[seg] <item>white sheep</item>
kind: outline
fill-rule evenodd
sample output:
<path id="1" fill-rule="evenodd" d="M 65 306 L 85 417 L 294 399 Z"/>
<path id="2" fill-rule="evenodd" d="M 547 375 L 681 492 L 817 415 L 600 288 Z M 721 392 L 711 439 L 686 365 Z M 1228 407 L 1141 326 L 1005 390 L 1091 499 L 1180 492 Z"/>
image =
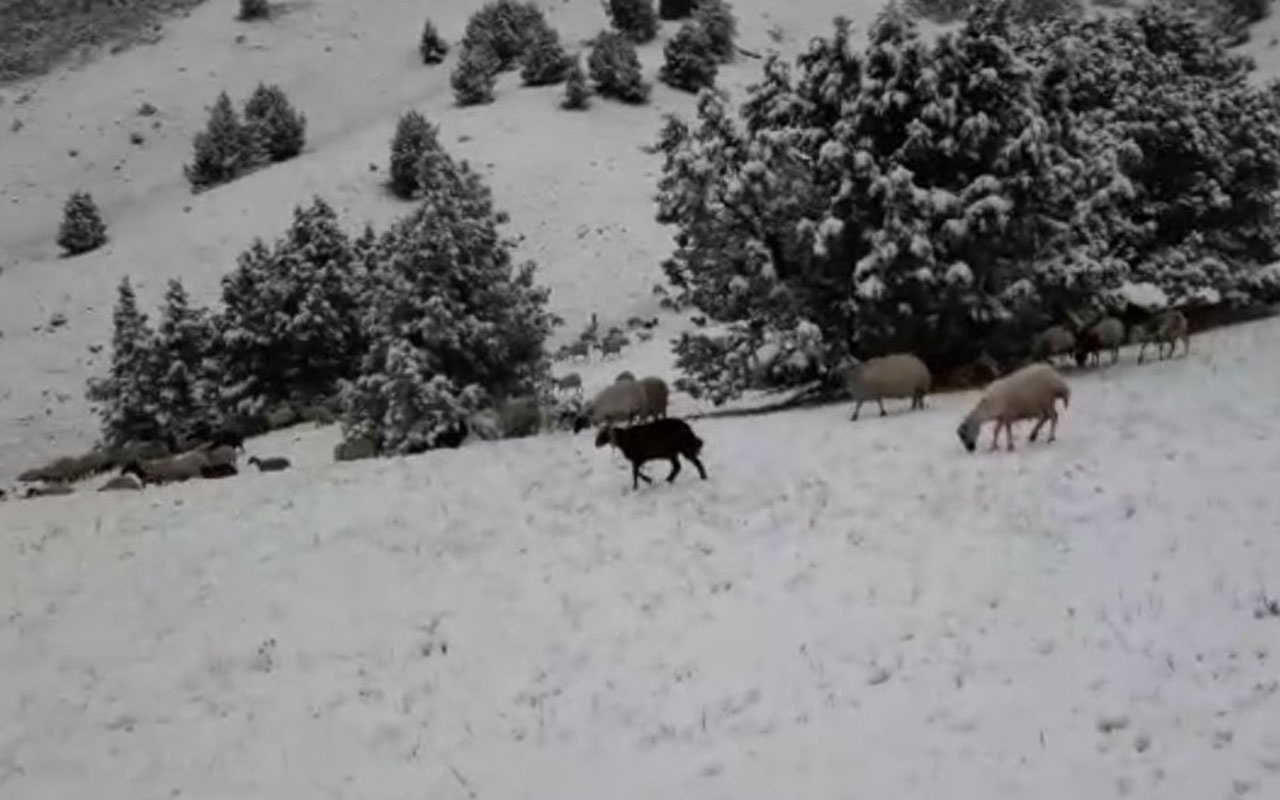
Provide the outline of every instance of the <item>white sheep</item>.
<path id="1" fill-rule="evenodd" d="M 997 449 L 1001 429 L 1006 430 L 1007 450 L 1014 450 L 1012 424 L 1017 421 L 1034 418 L 1038 420 L 1029 437 L 1029 441 L 1035 441 L 1040 430 L 1046 421 L 1050 422 L 1049 442 L 1055 441 L 1058 415 L 1055 405 L 1057 399 L 1062 398 L 1064 411 L 1069 404 L 1070 389 L 1060 374 L 1051 366 L 1035 362 L 993 382 L 988 386 L 978 403 L 959 425 L 957 433 L 968 452 L 974 452 L 981 424 L 994 419 L 996 424 L 991 450 Z"/>
<path id="2" fill-rule="evenodd" d="M 1031 350 L 1032 357 L 1038 360 L 1042 360 L 1052 363 L 1054 356 L 1069 355 L 1075 350 L 1076 338 L 1073 332 L 1065 326 L 1057 325 L 1047 329 L 1036 336 L 1032 343 Z"/>
<path id="3" fill-rule="evenodd" d="M 845 372 L 845 384 L 850 395 L 856 402 L 851 421 L 857 421 L 862 403 L 873 400 L 877 402 L 882 416 L 887 415 L 883 403 L 883 398 L 912 398 L 911 409 L 924 408 L 924 398 L 931 388 L 932 382 L 930 371 L 923 361 L 914 355 L 903 353 L 873 358 L 847 368 Z"/>
<path id="4" fill-rule="evenodd" d="M 1157 317 L 1150 323 L 1140 346 L 1138 363 L 1143 363 L 1146 346 L 1153 341 L 1157 344 L 1159 358 L 1164 360 L 1165 345 L 1169 347 L 1169 358 L 1175 354 L 1177 342 L 1181 339 L 1184 343 L 1184 355 L 1189 353 L 1189 330 L 1188 321 L 1183 313 L 1175 309 L 1170 309 Z"/>
<path id="5" fill-rule="evenodd" d="M 138 460 L 131 463 L 122 470 L 122 474 L 134 474 L 145 483 L 179 482 L 199 477 L 204 477 L 207 470 L 212 470 L 220 475 L 229 467 L 234 470 L 236 458 L 236 449 L 226 444 L 210 448 L 200 448 L 165 458 L 150 460 Z"/>
<path id="6" fill-rule="evenodd" d="M 596 395 L 591 404 L 591 417 L 593 424 L 629 423 L 637 419 L 666 417 L 669 392 L 666 382 L 660 378 L 651 376 L 638 380 L 620 380 L 604 388 Z"/>
<path id="7" fill-rule="evenodd" d="M 98 489 L 99 492 L 126 490 L 137 491 L 143 488 L 142 482 L 135 474 L 120 474 L 111 478 Z"/>
<path id="8" fill-rule="evenodd" d="M 1078 367 L 1085 367 L 1091 357 L 1095 363 L 1100 363 L 1100 350 L 1110 350 L 1112 354 L 1111 365 L 1117 363 L 1120 356 L 1120 349 L 1125 340 L 1125 325 L 1121 320 L 1114 317 L 1105 317 L 1082 331 L 1077 338 L 1075 358 Z"/>

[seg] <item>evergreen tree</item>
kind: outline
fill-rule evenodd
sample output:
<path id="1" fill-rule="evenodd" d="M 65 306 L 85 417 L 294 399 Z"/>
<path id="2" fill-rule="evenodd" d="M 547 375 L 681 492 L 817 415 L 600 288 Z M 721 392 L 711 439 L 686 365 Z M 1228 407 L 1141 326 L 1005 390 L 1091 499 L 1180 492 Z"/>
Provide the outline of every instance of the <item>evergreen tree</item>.
<path id="1" fill-rule="evenodd" d="M 410 111 L 400 116 L 392 144 L 389 170 L 392 190 L 398 196 L 404 199 L 412 199 L 419 190 L 418 177 L 418 164 L 426 151 L 439 149 L 438 128 L 428 122 L 424 116 L 416 111 Z"/>
<path id="2" fill-rule="evenodd" d="M 57 242 L 67 255 L 77 255 L 94 250 L 106 243 L 107 239 L 106 226 L 94 201 L 88 192 L 76 191 L 71 194 L 64 206 L 62 220 L 57 238 Z"/>
<path id="3" fill-rule="evenodd" d="M 94 404 L 101 423 L 103 440 L 109 446 L 118 446 L 131 441 L 157 441 L 161 435 L 159 420 L 160 400 L 154 349 L 155 337 L 145 315 L 138 308 L 135 294 L 127 276 L 118 287 L 118 298 L 113 313 L 113 327 L 111 365 L 106 378 L 90 380 L 87 398 Z"/>
<path id="4" fill-rule="evenodd" d="M 243 125 L 226 92 L 222 92 L 214 103 L 205 131 L 198 133 L 194 141 L 194 157 L 191 164 L 184 166 L 184 172 L 190 185 L 197 191 L 230 181 L 261 163 L 266 156 L 252 131 Z"/>
<path id="5" fill-rule="evenodd" d="M 545 17 L 533 2 L 522 3 L 515 0 L 493 0 L 474 13 L 468 21 L 462 42 L 463 49 L 486 50 L 496 59 L 496 72 L 506 71 L 515 67 L 527 50 L 531 35 L 547 26 Z"/>
<path id="6" fill-rule="evenodd" d="M 213 388 L 218 377 L 207 359 L 212 342 L 212 329 L 206 311 L 191 307 L 184 285 L 177 279 L 168 283 L 154 352 L 157 369 L 158 413 L 157 420 L 162 436 L 183 440 L 198 426 L 209 421 L 212 405 L 216 400 Z"/>
<path id="7" fill-rule="evenodd" d="M 615 98 L 627 103 L 640 104 L 647 102 L 651 87 L 643 79 L 641 65 L 634 44 L 621 34 L 605 31 L 597 36 L 588 59 L 588 68 L 597 92 L 602 96 Z"/>
<path id="8" fill-rule="evenodd" d="M 735 53 L 735 45 L 737 34 L 737 20 L 729 3 L 725 0 L 699 0 L 694 13 L 694 19 L 706 32 L 710 40 L 712 51 L 719 60 L 726 62 L 733 60 Z"/>
<path id="9" fill-rule="evenodd" d="M 279 162 L 297 156 L 305 145 L 306 118 L 294 109 L 284 92 L 277 86 L 260 83 L 246 103 L 244 111 L 245 124 L 249 131 L 249 135 L 256 138 L 257 144 L 271 161 Z"/>
<path id="10" fill-rule="evenodd" d="M 657 35 L 658 21 L 653 4 L 653 0 L 606 0 L 606 8 L 614 28 L 635 43 L 642 44 L 652 41 Z"/>
<path id="11" fill-rule="evenodd" d="M 663 20 L 677 20 L 689 17 L 692 13 L 696 4 L 694 0 L 659 0 L 658 11 L 659 18 Z"/>
<path id="12" fill-rule="evenodd" d="M 380 240 L 364 322 L 370 338 L 357 378 L 344 384 L 345 435 L 370 437 L 386 453 L 411 453 L 443 445 L 487 399 L 529 392 L 545 377 L 546 366 L 543 345 L 551 325 L 545 306 L 548 292 L 533 285 L 533 264 L 514 266 L 511 255 L 513 243 L 500 236 L 496 227 L 505 217 L 493 209 L 491 195 L 475 173 L 440 150 L 426 154 L 421 168 L 429 177 L 421 206 L 414 214 L 394 225 Z"/>
<path id="13" fill-rule="evenodd" d="M 523 60 L 522 77 L 524 84 L 531 86 L 553 85 L 565 80 L 572 61 L 561 44 L 559 36 L 553 28 L 545 27 L 533 36 Z"/>
<path id="14" fill-rule="evenodd" d="M 570 110 L 583 110 L 589 107 L 591 91 L 578 58 L 573 58 L 568 70 L 564 97 L 561 104 L 563 108 Z"/>
<path id="15" fill-rule="evenodd" d="M 222 279 L 223 312 L 218 322 L 223 391 L 221 411 L 230 416 L 254 416 L 282 402 L 306 404 L 324 400 L 336 391 L 339 380 L 352 374 L 363 346 L 359 320 L 363 273 L 350 239 L 340 227 L 334 210 L 318 196 L 308 208 L 296 208 L 291 228 L 271 249 L 259 240 L 241 256 L 236 269 Z"/>
<path id="16" fill-rule="evenodd" d="M 425 23 L 420 39 L 419 48 L 419 53 L 424 64 L 429 65 L 440 64 L 445 58 L 449 49 L 448 45 L 441 36 L 432 21 L 428 19 Z"/>
<path id="17" fill-rule="evenodd" d="M 712 50 L 711 39 L 701 25 L 694 23 L 685 23 L 664 47 L 665 62 L 659 74 L 660 80 L 675 88 L 690 92 L 713 86 L 718 69 L 716 54 Z"/>
<path id="18" fill-rule="evenodd" d="M 270 0 L 240 0 L 238 19 L 242 21 L 250 21 L 269 18 L 271 12 L 271 7 Z"/>
<path id="19" fill-rule="evenodd" d="M 466 106 L 491 103 L 494 98 L 494 90 L 498 68 L 498 60 L 487 47 L 464 47 L 460 58 L 451 76 L 451 81 L 457 105 Z"/>

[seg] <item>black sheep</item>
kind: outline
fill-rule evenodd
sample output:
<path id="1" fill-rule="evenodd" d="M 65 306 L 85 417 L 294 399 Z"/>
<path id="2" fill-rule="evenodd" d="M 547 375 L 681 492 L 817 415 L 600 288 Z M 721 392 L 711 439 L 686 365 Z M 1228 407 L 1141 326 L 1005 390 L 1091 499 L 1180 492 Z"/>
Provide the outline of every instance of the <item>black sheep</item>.
<path id="1" fill-rule="evenodd" d="M 633 468 L 633 489 L 637 488 L 640 478 L 651 484 L 651 479 L 642 473 L 641 466 L 649 460 L 669 460 L 673 467 L 666 481 L 672 482 L 681 470 L 679 456 L 683 456 L 695 466 L 705 481 L 707 474 L 698 457 L 703 443 L 686 422 L 675 418 L 664 418 L 642 424 L 618 428 L 607 426 L 601 429 L 596 438 L 596 447 L 602 447 L 610 443 L 616 446 L 631 463 Z"/>

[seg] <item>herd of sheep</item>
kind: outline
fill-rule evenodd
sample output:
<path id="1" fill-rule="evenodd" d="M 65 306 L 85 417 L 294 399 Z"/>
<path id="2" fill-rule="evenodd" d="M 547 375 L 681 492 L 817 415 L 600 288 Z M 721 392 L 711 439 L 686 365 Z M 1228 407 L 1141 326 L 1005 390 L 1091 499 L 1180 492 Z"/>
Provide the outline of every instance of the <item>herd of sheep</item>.
<path id="1" fill-rule="evenodd" d="M 1173 357 L 1180 341 L 1189 352 L 1188 322 L 1181 312 L 1172 310 L 1159 314 L 1130 338 L 1122 321 L 1108 316 L 1075 332 L 1065 325 L 1052 326 L 1034 339 L 1030 348 L 1034 362 L 990 382 L 978 402 L 957 428 L 958 439 L 970 453 L 976 449 L 979 431 L 988 421 L 995 424 L 991 448 L 996 450 L 1003 430 L 1008 451 L 1014 449 L 1013 424 L 1023 420 L 1036 420 L 1028 440 L 1034 442 L 1047 423 L 1049 442 L 1056 440 L 1059 399 L 1064 410 L 1070 402 L 1070 389 L 1053 364 L 1054 359 L 1073 356 L 1078 367 L 1100 362 L 1100 353 L 1110 351 L 1112 364 L 1118 360 L 1121 346 L 1132 338 L 1141 342 L 1137 361 L 1142 364 L 1147 346 L 1155 344 L 1159 358 Z M 638 378 L 624 371 L 582 408 L 572 421 L 573 432 L 597 426 L 596 447 L 614 446 L 632 465 L 633 488 L 650 479 L 640 468 L 650 460 L 670 461 L 669 482 L 679 474 L 681 456 L 693 464 L 704 480 L 708 475 L 699 458 L 703 443 L 686 421 L 668 417 L 669 387 L 661 377 Z M 83 457 L 59 459 L 48 466 L 19 475 L 21 481 L 39 483 L 26 489 L 25 497 L 70 493 L 68 483 L 115 466 L 121 471 L 100 487 L 100 491 L 141 489 L 146 484 L 178 482 L 198 478 L 219 478 L 237 474 L 237 454 L 243 450 L 244 435 L 232 430 L 216 431 L 197 445 L 173 454 L 150 445 L 135 451 L 104 454 L 98 450 Z M 928 366 L 917 356 L 900 352 L 837 368 L 854 406 L 851 420 L 857 420 L 863 404 L 874 401 L 885 416 L 885 399 L 910 399 L 912 409 L 922 409 L 934 383 Z M 358 440 L 339 444 L 334 453 L 339 461 L 374 455 Z M 254 458 L 248 462 L 264 472 L 288 469 L 290 462 L 283 457 Z M 581 376 L 572 374 L 556 380 L 556 389 L 582 392 Z"/>

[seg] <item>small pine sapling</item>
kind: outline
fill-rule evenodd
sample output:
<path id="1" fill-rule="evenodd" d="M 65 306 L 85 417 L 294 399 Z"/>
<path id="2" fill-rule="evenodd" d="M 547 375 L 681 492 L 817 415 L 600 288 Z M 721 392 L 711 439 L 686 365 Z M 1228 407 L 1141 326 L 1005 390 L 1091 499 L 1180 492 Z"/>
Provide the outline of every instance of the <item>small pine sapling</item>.
<path id="1" fill-rule="evenodd" d="M 699 0 L 693 18 L 706 32 L 710 39 L 712 52 L 719 61 L 726 62 L 733 60 L 736 51 L 737 21 L 730 4 L 724 0 Z"/>
<path id="2" fill-rule="evenodd" d="M 494 90 L 499 61 L 487 47 L 477 47 L 465 48 L 450 78 L 456 101 L 459 106 L 467 106 L 491 103 L 494 98 Z"/>
<path id="3" fill-rule="evenodd" d="M 243 125 L 227 94 L 222 92 L 215 103 L 205 130 L 197 134 L 193 143 L 194 155 L 192 163 L 184 166 L 184 172 L 193 189 L 197 191 L 230 181 L 257 165 L 266 154 L 259 151 L 261 144 L 255 131 Z"/>
<path id="4" fill-rule="evenodd" d="M 269 18 L 271 14 L 271 5 L 269 0 L 240 0 L 238 19 L 242 21 L 250 21 Z"/>
<path id="5" fill-rule="evenodd" d="M 251 129 L 251 135 L 256 137 L 267 158 L 276 163 L 299 155 L 305 144 L 306 118 L 294 109 L 284 92 L 277 86 L 260 83 L 245 105 L 244 114 L 245 125 Z"/>
<path id="6" fill-rule="evenodd" d="M 428 150 L 439 148 L 438 129 L 429 123 L 423 115 L 416 111 L 410 111 L 400 117 L 392 143 L 389 169 L 392 192 L 402 199 L 412 199 L 419 189 L 418 176 L 419 162 Z"/>
<path id="7" fill-rule="evenodd" d="M 522 80 L 526 86 L 540 86 L 557 84 L 565 80 L 571 61 L 560 41 L 558 33 L 550 27 L 546 27 L 535 34 L 525 55 L 522 71 Z"/>
<path id="8" fill-rule="evenodd" d="M 564 97 L 561 104 L 563 109 L 572 110 L 584 110 L 589 107 L 591 91 L 584 72 L 578 59 L 574 57 L 568 71 Z"/>
<path id="9" fill-rule="evenodd" d="M 693 93 L 714 85 L 718 69 L 716 57 L 712 50 L 711 39 L 703 27 L 695 22 L 684 23 L 677 33 L 664 47 L 664 64 L 659 73 L 660 80 L 674 88 Z"/>
<path id="10" fill-rule="evenodd" d="M 427 20 L 424 25 L 419 46 L 419 52 L 424 64 L 433 65 L 443 62 L 448 52 L 448 45 L 441 36 L 431 20 Z"/>
<path id="11" fill-rule="evenodd" d="M 78 255 L 96 249 L 107 242 L 106 226 L 94 201 L 88 192 L 76 191 L 71 194 L 64 206 L 63 217 L 57 239 L 58 245 L 70 256 Z"/>
<path id="12" fill-rule="evenodd" d="M 634 43 L 642 44 L 652 41 L 657 36 L 658 20 L 653 4 L 653 0 L 605 0 L 606 10 L 615 29 L 623 34 Z"/>
<path id="13" fill-rule="evenodd" d="M 651 87 L 643 79 L 640 62 L 634 44 L 622 34 L 606 31 L 598 35 L 588 58 L 588 68 L 597 92 L 601 95 L 634 104 L 642 104 L 647 101 Z"/>

